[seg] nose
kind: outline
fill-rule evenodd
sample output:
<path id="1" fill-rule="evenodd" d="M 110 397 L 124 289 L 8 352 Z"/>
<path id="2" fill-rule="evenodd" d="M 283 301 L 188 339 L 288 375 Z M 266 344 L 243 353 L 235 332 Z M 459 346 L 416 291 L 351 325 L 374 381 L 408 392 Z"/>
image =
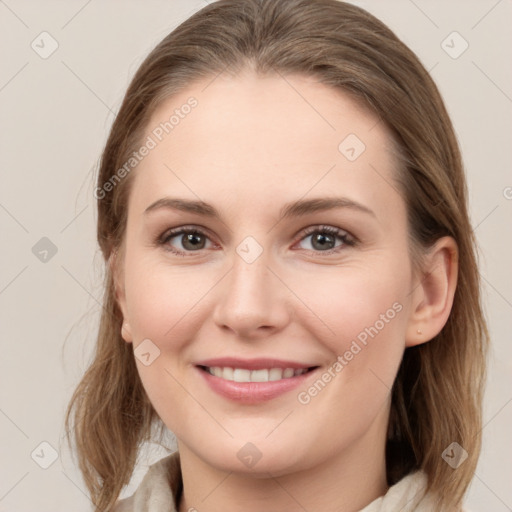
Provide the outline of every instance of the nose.
<path id="1" fill-rule="evenodd" d="M 230 331 L 240 339 L 253 340 L 260 338 L 265 338 L 283 329 L 290 322 L 291 300 L 292 294 L 274 270 L 270 268 L 268 259 L 264 250 L 261 255 L 250 264 L 237 254 L 235 254 L 232 268 L 217 287 L 217 301 L 214 311 L 213 318 L 216 324 L 224 331 Z"/>

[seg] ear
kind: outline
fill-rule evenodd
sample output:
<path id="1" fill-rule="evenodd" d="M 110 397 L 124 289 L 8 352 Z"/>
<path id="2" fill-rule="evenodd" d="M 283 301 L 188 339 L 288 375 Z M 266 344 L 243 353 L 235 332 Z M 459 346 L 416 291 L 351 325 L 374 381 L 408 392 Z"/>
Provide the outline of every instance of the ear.
<path id="1" fill-rule="evenodd" d="M 455 240 L 451 237 L 446 236 L 441 238 L 434 244 L 425 257 L 425 264 L 420 275 L 414 284 L 414 288 L 412 292 L 412 304 L 411 313 L 407 327 L 405 343 L 406 347 L 415 346 L 427 342 L 435 337 L 442 329 L 446 323 L 450 314 L 457 284 L 458 268 L 458 248 Z"/>
<path id="2" fill-rule="evenodd" d="M 120 264 L 118 250 L 114 249 L 111 253 L 108 263 L 112 277 L 114 288 L 114 294 L 118 305 L 121 311 L 123 318 L 121 333 L 124 340 L 130 344 L 133 340 L 127 312 L 124 284 L 122 277 L 124 275 L 119 266 Z"/>

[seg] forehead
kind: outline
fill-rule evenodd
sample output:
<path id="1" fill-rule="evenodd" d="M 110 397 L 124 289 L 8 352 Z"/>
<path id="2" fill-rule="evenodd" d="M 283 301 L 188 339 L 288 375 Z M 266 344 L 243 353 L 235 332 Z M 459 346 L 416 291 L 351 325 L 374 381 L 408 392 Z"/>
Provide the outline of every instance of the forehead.
<path id="1" fill-rule="evenodd" d="M 153 147 L 137 166 L 131 204 L 139 211 L 166 193 L 224 205 L 228 208 L 246 208 L 257 199 L 256 210 L 294 200 L 306 194 L 327 196 L 349 193 L 353 199 L 368 203 L 386 203 L 398 194 L 392 183 L 396 164 L 391 152 L 392 140 L 385 126 L 376 116 L 346 93 L 317 82 L 315 78 L 298 75 L 285 76 L 275 75 L 260 77 L 248 71 L 234 77 L 222 74 L 197 83 L 163 102 L 154 113 L 146 128 L 145 141 L 151 139 Z"/>

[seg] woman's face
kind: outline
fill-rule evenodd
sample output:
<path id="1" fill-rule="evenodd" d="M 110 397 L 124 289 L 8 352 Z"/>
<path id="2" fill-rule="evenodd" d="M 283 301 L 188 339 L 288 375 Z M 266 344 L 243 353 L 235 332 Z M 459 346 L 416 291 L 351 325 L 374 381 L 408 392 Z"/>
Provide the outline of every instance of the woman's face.
<path id="1" fill-rule="evenodd" d="M 390 391 L 411 332 L 413 274 L 408 251 L 406 208 L 395 181 L 396 163 L 390 152 L 391 141 L 384 125 L 345 94 L 302 76 L 260 78 L 248 72 L 235 77 L 221 76 L 198 83 L 161 104 L 149 123 L 143 142 L 148 149 L 135 170 L 129 204 L 122 277 L 118 289 L 125 322 L 123 339 L 133 343 L 138 371 L 151 402 L 166 426 L 176 434 L 181 449 L 222 470 L 278 475 L 307 468 L 354 451 L 383 449 L 389 412 Z"/>

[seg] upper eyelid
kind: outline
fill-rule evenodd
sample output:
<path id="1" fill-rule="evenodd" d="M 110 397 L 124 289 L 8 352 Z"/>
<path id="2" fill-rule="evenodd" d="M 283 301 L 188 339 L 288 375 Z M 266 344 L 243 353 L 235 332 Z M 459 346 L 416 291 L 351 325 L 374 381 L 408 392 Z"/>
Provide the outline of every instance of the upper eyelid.
<path id="1" fill-rule="evenodd" d="M 314 225 L 301 229 L 297 235 L 308 235 L 315 232 L 330 231 L 335 231 L 339 233 L 343 233 L 353 238 L 356 238 L 349 231 L 342 228 L 326 224 L 320 224 L 318 225 Z"/>

